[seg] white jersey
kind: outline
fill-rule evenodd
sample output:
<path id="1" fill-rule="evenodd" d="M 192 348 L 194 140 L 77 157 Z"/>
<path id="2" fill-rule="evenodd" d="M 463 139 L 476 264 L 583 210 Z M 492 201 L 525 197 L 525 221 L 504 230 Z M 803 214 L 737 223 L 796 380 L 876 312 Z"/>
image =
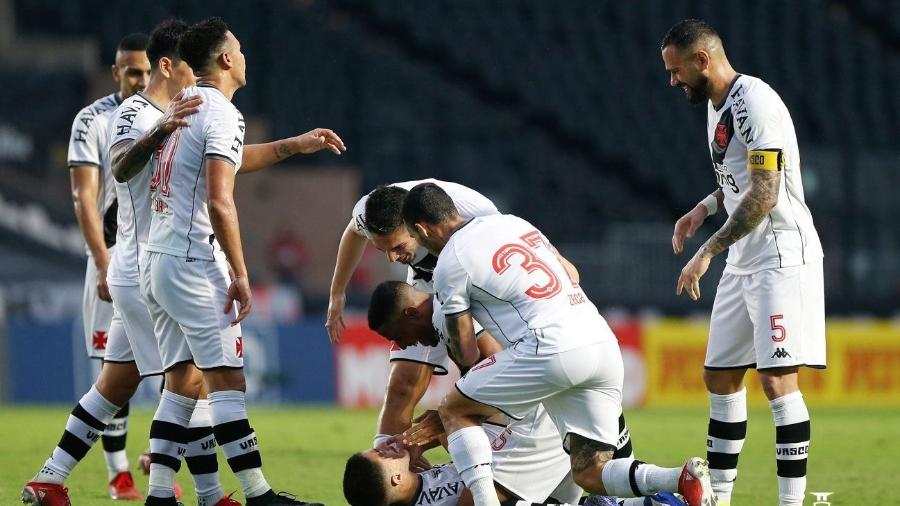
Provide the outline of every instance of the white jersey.
<path id="1" fill-rule="evenodd" d="M 788 110 L 776 92 L 763 81 L 755 77 L 738 75 L 733 83 L 725 101 L 717 108 L 710 102 L 708 108 L 708 141 L 718 184 L 723 191 L 725 209 L 731 215 L 751 186 L 750 170 L 776 170 L 781 172 L 781 183 L 777 203 L 768 216 L 758 227 L 729 248 L 726 270 L 735 274 L 749 274 L 765 269 L 798 266 L 822 258 L 823 252 L 810 212 L 805 203 L 801 177 L 799 149 L 793 124 Z"/>
<path id="2" fill-rule="evenodd" d="M 150 226 L 150 182 L 154 171 L 159 150 L 155 151 L 142 170 L 126 183 L 115 182 L 115 188 L 118 204 L 118 216 L 117 247 L 112 257 L 107 277 L 109 283 L 120 286 L 138 286 L 140 282 L 139 270 L 140 262 L 146 248 Z M 111 118 L 109 137 L 110 149 L 121 142 L 137 140 L 153 127 L 165 112 L 147 98 L 139 93 L 127 99 L 116 109 Z"/>
<path id="3" fill-rule="evenodd" d="M 104 240 L 108 249 L 116 243 L 116 196 L 108 156 L 108 138 L 109 118 L 121 101 L 119 93 L 113 93 L 97 100 L 84 108 L 76 115 L 72 127 L 67 156 L 67 167 L 80 166 L 96 166 L 99 171 L 99 181 L 97 209 L 103 222 Z"/>
<path id="4" fill-rule="evenodd" d="M 152 217 L 147 250 L 180 257 L 204 260 L 225 260 L 225 255 L 214 236 L 209 214 L 207 179 L 205 160 L 211 158 L 223 160 L 234 166 L 235 173 L 239 170 L 242 158 L 245 123 L 242 114 L 217 88 L 207 85 L 199 85 L 185 89 L 184 97 L 201 96 L 203 100 L 198 113 L 192 116 L 190 126 L 180 128 L 170 135 L 160 153 L 155 172 L 150 184 Z"/>
<path id="5" fill-rule="evenodd" d="M 434 183 L 445 191 L 453 200 L 460 214 L 464 219 L 495 214 L 499 213 L 495 205 L 487 198 L 477 191 L 460 184 L 430 178 L 428 179 L 400 182 L 389 185 L 409 190 L 420 183 Z M 432 279 L 436 258 L 428 253 L 425 248 L 420 246 L 417 250 L 412 262 L 409 266 L 407 282 L 419 290 L 428 293 L 433 293 Z M 354 229 L 357 234 L 371 240 L 371 235 L 365 223 L 365 206 L 369 197 L 368 193 L 353 206 L 352 219 L 355 225 Z"/>
<path id="6" fill-rule="evenodd" d="M 460 499 L 461 495 L 465 489 L 465 485 L 454 465 L 450 463 L 434 467 L 418 474 L 421 480 L 415 499 L 411 504 L 417 506 L 456 506 Z"/>
<path id="7" fill-rule="evenodd" d="M 513 346 L 518 350 L 541 354 L 554 354 L 615 338 L 605 321 L 580 287 L 571 280 L 556 251 L 543 234 L 527 221 L 512 215 L 495 215 L 475 218 L 465 223 L 454 232 L 440 254 L 434 273 L 434 288 L 444 316 L 452 316 L 467 311 L 504 346 Z"/>

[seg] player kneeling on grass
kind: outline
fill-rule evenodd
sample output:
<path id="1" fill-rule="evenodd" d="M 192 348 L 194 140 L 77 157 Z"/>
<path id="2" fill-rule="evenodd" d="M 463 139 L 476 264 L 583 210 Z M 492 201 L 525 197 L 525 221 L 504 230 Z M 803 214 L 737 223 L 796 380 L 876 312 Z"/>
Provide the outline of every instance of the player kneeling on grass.
<path id="1" fill-rule="evenodd" d="M 630 459 L 614 459 L 624 374 L 622 359 L 615 335 L 567 269 L 549 240 L 531 224 L 513 215 L 493 215 L 464 220 L 445 191 L 429 182 L 411 189 L 404 200 L 402 215 L 411 234 L 438 259 L 432 281 L 449 331 L 445 341 L 464 367 L 472 367 L 440 404 L 440 416 L 448 435 L 448 449 L 477 505 L 499 506 L 493 483 L 491 443 L 479 426 L 482 420 L 500 411 L 517 420 L 539 404 L 544 406 L 563 437 L 559 441 L 571 455 L 570 463 L 575 483 L 593 493 L 633 497 L 665 491 L 682 493 L 690 506 L 715 506 L 706 461 L 695 456 L 681 468 L 663 468 Z M 473 326 L 476 320 L 494 336 L 503 336 L 508 348 L 480 362 Z"/>
<path id="2" fill-rule="evenodd" d="M 482 424 L 482 428 L 491 440 L 493 478 L 498 495 L 511 504 L 578 503 L 584 492 L 574 481 L 570 472 L 569 457 L 562 449 L 559 432 L 542 406 L 536 406 L 520 420 L 512 422 L 504 415 L 496 415 Z M 370 328 L 394 343 L 396 348 L 405 349 L 417 346 L 432 350 L 431 357 L 448 368 L 450 359 L 446 347 L 441 341 L 441 336 L 447 335 L 446 320 L 440 310 L 440 303 L 431 295 L 417 290 L 409 284 L 398 281 L 386 281 L 376 286 L 370 301 L 368 319 Z M 407 430 L 376 446 L 375 451 L 382 457 L 391 457 L 409 461 L 409 471 L 423 472 L 423 483 L 458 478 L 456 471 L 448 468 L 440 475 L 427 473 L 434 470 L 421 456 L 422 451 L 447 443 L 445 432 L 436 411 L 427 411 Z M 498 341 L 476 323 L 477 344 L 480 358 L 486 358 L 502 350 Z M 624 415 L 620 415 L 615 458 L 632 457 L 632 446 Z M 442 485 L 422 492 L 416 502 L 454 496 Z M 625 499 L 621 504 L 636 506 L 652 504 L 641 499 Z M 663 496 L 656 504 L 683 504 L 679 502 L 662 502 L 670 499 Z M 355 471 L 350 470 L 347 480 L 352 485 Z M 607 501 L 593 504 L 612 504 Z"/>

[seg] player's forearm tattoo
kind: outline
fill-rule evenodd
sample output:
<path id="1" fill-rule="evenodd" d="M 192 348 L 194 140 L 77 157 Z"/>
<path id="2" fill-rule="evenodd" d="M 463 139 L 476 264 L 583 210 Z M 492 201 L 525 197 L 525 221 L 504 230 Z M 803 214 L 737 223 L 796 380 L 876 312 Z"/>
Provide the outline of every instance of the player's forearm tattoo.
<path id="1" fill-rule="evenodd" d="M 115 154 L 112 160 L 112 171 L 115 178 L 121 182 L 127 182 L 141 172 L 154 152 L 167 136 L 157 128 L 154 128 L 125 149 Z"/>
<path id="2" fill-rule="evenodd" d="M 273 148 L 277 159 L 281 159 L 289 157 L 293 155 L 293 153 L 290 148 L 287 142 L 280 142 L 277 146 Z"/>
<path id="3" fill-rule="evenodd" d="M 699 254 L 714 257 L 748 234 L 760 224 L 777 202 L 780 185 L 780 171 L 754 170 L 751 173 L 752 186 L 725 223 L 701 248 Z"/>
<path id="4" fill-rule="evenodd" d="M 462 350 L 459 327 L 459 318 L 451 317 L 446 318 L 446 324 L 449 334 L 448 345 L 451 355 L 461 364 L 464 358 Z M 462 364 L 467 366 L 469 364 Z"/>

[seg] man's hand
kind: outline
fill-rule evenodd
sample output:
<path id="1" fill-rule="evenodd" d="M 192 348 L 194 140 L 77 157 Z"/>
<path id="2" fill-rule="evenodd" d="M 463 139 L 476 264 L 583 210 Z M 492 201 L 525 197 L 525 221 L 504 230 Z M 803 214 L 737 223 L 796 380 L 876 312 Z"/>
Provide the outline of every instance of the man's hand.
<path id="1" fill-rule="evenodd" d="M 311 154 L 319 151 L 323 149 L 330 149 L 334 154 L 339 155 L 346 150 L 346 146 L 339 136 L 330 129 L 318 128 L 295 137 L 292 140 L 296 151 L 303 154 Z"/>
<path id="2" fill-rule="evenodd" d="M 337 344 L 340 340 L 342 330 L 346 328 L 343 316 L 346 300 L 345 293 L 338 295 L 333 295 L 330 297 L 325 326 L 332 344 Z"/>
<path id="3" fill-rule="evenodd" d="M 239 305 L 239 311 L 237 316 L 231 323 L 232 326 L 236 325 L 242 321 L 250 312 L 252 304 L 252 297 L 248 279 L 245 277 L 235 277 L 228 288 L 227 295 L 227 300 L 224 309 L 224 313 L 228 313 L 233 309 L 233 305 L 236 301 Z"/>
<path id="4" fill-rule="evenodd" d="M 684 240 L 693 236 L 703 223 L 707 216 L 708 212 L 705 206 L 699 204 L 679 219 L 676 223 L 672 239 L 673 250 L 676 255 L 682 254 L 683 249 Z"/>
<path id="5" fill-rule="evenodd" d="M 97 276 L 96 277 L 96 289 L 98 298 L 106 302 L 112 302 L 112 301 L 107 282 L 108 261 L 100 261 L 96 263 Z"/>
<path id="6" fill-rule="evenodd" d="M 157 122 L 157 128 L 163 135 L 168 135 L 175 131 L 177 128 L 189 126 L 189 122 L 185 118 L 199 112 L 199 107 L 203 101 L 202 97 L 198 95 L 189 97 L 184 97 L 184 90 L 182 90 L 171 101 L 165 113 Z"/>
<path id="7" fill-rule="evenodd" d="M 410 471 L 416 473 L 427 471 L 427 470 L 432 468 L 431 463 L 424 457 L 425 447 L 421 446 L 415 446 L 408 449 L 410 455 L 409 466 Z"/>
<path id="8" fill-rule="evenodd" d="M 704 275 L 708 268 L 712 258 L 699 252 L 692 257 L 692 258 L 684 267 L 678 279 L 676 289 L 676 295 L 681 295 L 682 291 L 686 290 L 691 299 L 696 301 L 700 298 L 699 280 Z"/>
<path id="9" fill-rule="evenodd" d="M 413 423 L 411 427 L 402 433 L 403 443 L 406 447 L 422 446 L 434 441 L 439 435 L 445 432 L 442 422 L 436 410 L 429 410 L 413 420 Z"/>

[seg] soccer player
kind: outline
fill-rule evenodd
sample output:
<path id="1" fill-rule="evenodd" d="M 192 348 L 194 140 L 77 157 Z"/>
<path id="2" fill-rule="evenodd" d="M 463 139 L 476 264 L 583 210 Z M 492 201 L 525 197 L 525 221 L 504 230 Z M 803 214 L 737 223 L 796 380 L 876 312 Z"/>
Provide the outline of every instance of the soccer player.
<path id="1" fill-rule="evenodd" d="M 152 461 L 147 505 L 175 505 L 172 487 L 180 445 L 185 443 L 184 435 L 200 393 L 194 367 L 202 371 L 202 378 L 209 388 L 208 400 L 215 438 L 241 485 L 248 506 L 305 504 L 289 494 L 275 493 L 265 479 L 257 438 L 246 415 L 243 352 L 240 323 L 251 310 L 251 295 L 233 197 L 235 174 L 242 167 L 245 120 L 231 102 L 235 91 L 246 84 L 245 61 L 238 41 L 221 18 L 209 18 L 193 25 L 183 34 L 179 43 L 179 57 L 189 64 L 197 78 L 197 86 L 186 89 L 183 97 L 201 96 L 202 104 L 186 126 L 175 130 L 166 138 L 150 182 L 152 212 L 147 252 L 142 261 L 141 289 L 153 319 L 167 383 L 151 426 Z M 339 153 L 343 145 L 337 140 L 319 136 L 316 140 Z"/>
<path id="2" fill-rule="evenodd" d="M 438 412 L 448 435 L 448 449 L 476 505 L 499 505 L 492 478 L 490 441 L 479 426 L 481 420 L 500 411 L 517 420 L 542 403 L 562 436 L 561 444 L 569 453 L 574 482 L 593 494 L 632 497 L 679 491 L 690 506 L 715 505 L 706 462 L 700 458 L 690 458 L 683 468 L 661 468 L 628 458 L 612 459 L 617 439 L 623 377 L 623 366 L 617 340 L 602 317 L 569 273 L 548 239 L 530 223 L 511 215 L 492 215 L 464 221 L 444 190 L 427 182 L 411 189 L 404 201 L 402 215 L 408 229 L 438 260 L 434 273 L 434 289 L 447 323 L 449 351 L 469 370 L 442 401 Z M 474 334 L 474 319 L 509 347 L 480 362 Z"/>
<path id="3" fill-rule="evenodd" d="M 410 455 L 402 450 L 400 458 L 383 456 L 378 450 L 372 449 L 352 455 L 346 463 L 343 481 L 344 496 L 351 506 L 380 506 L 395 505 L 460 506 L 473 504 L 471 495 L 453 464 L 440 465 L 418 473 L 409 470 Z M 665 493 L 650 497 L 619 500 L 603 496 L 589 496 L 581 504 L 591 506 L 684 506 L 682 502 L 671 494 Z M 549 506 L 556 504 L 566 506 L 570 503 L 561 503 L 552 499 L 539 503 L 519 500 L 507 493 L 501 485 L 496 490 L 504 506 L 531 506 L 538 504 Z M 535 466 L 522 479 L 540 479 L 543 469 Z M 580 504 L 577 500 L 570 504 Z"/>
<path id="4" fill-rule="evenodd" d="M 110 115 L 121 102 L 146 86 L 151 66 L 146 55 L 147 38 L 145 34 L 135 33 L 124 37 L 117 46 L 115 62 L 111 69 L 114 82 L 118 85 L 118 91 L 97 100 L 80 111 L 74 120 L 68 151 L 68 161 L 75 214 L 87 247 L 87 262 L 83 303 L 83 323 L 88 355 L 104 368 L 103 364 L 113 312 L 107 281 L 107 270 L 116 239 L 116 197 L 107 154 L 107 129 Z M 99 382 L 83 396 L 69 418 L 67 429 L 52 455 L 23 492 L 23 501 L 33 494 L 55 497 L 65 490 L 61 485 L 101 433 L 109 481 L 108 493 L 112 499 L 135 500 L 142 498 L 134 486 L 125 449 L 128 424 L 128 401 L 116 404 L 108 400 L 121 385 Z"/>
<path id="5" fill-rule="evenodd" d="M 692 237 L 706 218 L 724 207 L 728 215 L 725 224 L 702 245 L 682 270 L 677 282 L 676 293 L 686 292 L 694 300 L 700 299 L 699 282 L 715 255 L 730 250 L 713 304 L 703 379 L 710 395 L 710 416 L 707 444 L 713 484 L 721 504 L 729 504 L 747 424 L 746 397 L 743 381 L 747 369 L 756 367 L 776 425 L 776 457 L 780 505 L 799 505 L 804 500 L 810 428 L 809 414 L 798 385 L 798 367 L 826 367 L 822 258 L 824 254 L 803 193 L 798 145 L 791 116 L 777 93 L 761 79 L 737 73 L 728 62 L 721 37 L 705 22 L 687 19 L 673 26 L 661 42 L 662 58 L 672 86 L 680 86 L 691 104 L 708 103 L 707 123 L 710 152 L 719 188 L 676 222 L 672 243 L 675 254 L 683 252 L 685 239 Z"/>
<path id="6" fill-rule="evenodd" d="M 137 370 L 132 370 L 132 376 L 146 375 L 147 369 L 141 365 L 140 355 L 153 355 L 154 370 L 161 374 L 162 367 L 152 321 L 139 289 L 139 266 L 146 249 L 150 225 L 150 185 L 156 160 L 153 155 L 166 137 L 176 129 L 188 125 L 186 117 L 197 112 L 202 99 L 198 96 L 181 97 L 181 90 L 196 83 L 191 67 L 178 56 L 177 47 L 181 34 L 188 28 L 182 21 L 172 19 L 163 22 L 151 34 L 148 52 L 154 66 L 148 87 L 142 92 L 128 99 L 117 109 L 112 127 L 110 146 L 113 172 L 120 203 L 118 247 L 110 269 L 109 282 L 117 312 L 127 331 L 127 336 L 137 362 Z M 218 478 L 214 439 L 205 388 L 201 388 L 189 425 L 184 457 L 193 476 L 200 504 L 224 506 L 237 503 L 224 495 Z M 241 169 L 246 173 L 264 168 L 295 152 L 312 153 L 328 145 L 326 141 L 340 144 L 340 139 L 330 131 L 318 129 L 301 136 L 261 145 L 249 145 L 244 150 Z M 180 467 L 180 460 L 163 460 L 151 465 Z M 125 339 L 124 333 L 111 331 L 110 346 L 118 338 Z M 200 380 L 199 372 L 195 371 L 196 380 Z"/>
<path id="7" fill-rule="evenodd" d="M 431 280 L 436 258 L 418 244 L 403 225 L 401 210 L 403 199 L 409 189 L 423 182 L 432 182 L 445 190 L 451 197 L 462 215 L 467 218 L 498 213 L 496 206 L 487 198 L 478 192 L 460 184 L 432 179 L 418 181 L 407 181 L 379 187 L 361 198 L 354 206 L 350 220 L 340 240 L 331 287 L 326 326 L 332 343 L 339 341 L 341 330 L 344 326 L 343 317 L 346 289 L 369 241 L 387 256 L 388 261 L 409 265 L 407 282 L 427 294 L 433 292 Z M 432 374 L 442 375 L 447 373 L 446 366 L 433 348 L 426 346 L 410 346 L 405 349 L 393 348 L 390 354 L 391 368 L 382 408 L 379 415 L 373 447 L 377 446 L 392 435 L 399 433 L 409 427 L 414 409 L 428 387 Z"/>
<path id="8" fill-rule="evenodd" d="M 493 457 L 492 466 L 496 487 L 505 497 L 524 500 L 529 503 L 556 502 L 577 502 L 583 491 L 572 480 L 568 457 L 560 444 L 559 432 L 543 408 L 538 406 L 520 420 L 513 421 L 502 415 L 496 415 L 483 423 L 482 427 L 492 442 Z M 435 297 L 420 291 L 401 281 L 385 281 L 377 286 L 373 293 L 369 310 L 369 327 L 401 348 L 418 344 L 431 347 L 447 361 L 446 339 L 441 337 L 447 335 L 446 320 Z M 410 452 L 414 470 L 424 471 L 429 468 L 420 469 L 413 452 L 422 445 L 428 448 L 438 446 L 429 440 L 437 436 L 446 444 L 439 418 L 436 425 L 428 421 L 428 412 L 409 429 L 389 440 L 392 445 L 402 445 Z M 486 358 L 502 350 L 502 346 L 475 321 L 474 326 L 480 358 Z M 624 415 L 620 415 L 615 458 L 632 457 L 632 444 L 625 422 Z M 642 500 L 626 500 L 628 504 L 645 504 Z M 390 449 L 384 449 L 380 454 L 391 455 Z"/>

